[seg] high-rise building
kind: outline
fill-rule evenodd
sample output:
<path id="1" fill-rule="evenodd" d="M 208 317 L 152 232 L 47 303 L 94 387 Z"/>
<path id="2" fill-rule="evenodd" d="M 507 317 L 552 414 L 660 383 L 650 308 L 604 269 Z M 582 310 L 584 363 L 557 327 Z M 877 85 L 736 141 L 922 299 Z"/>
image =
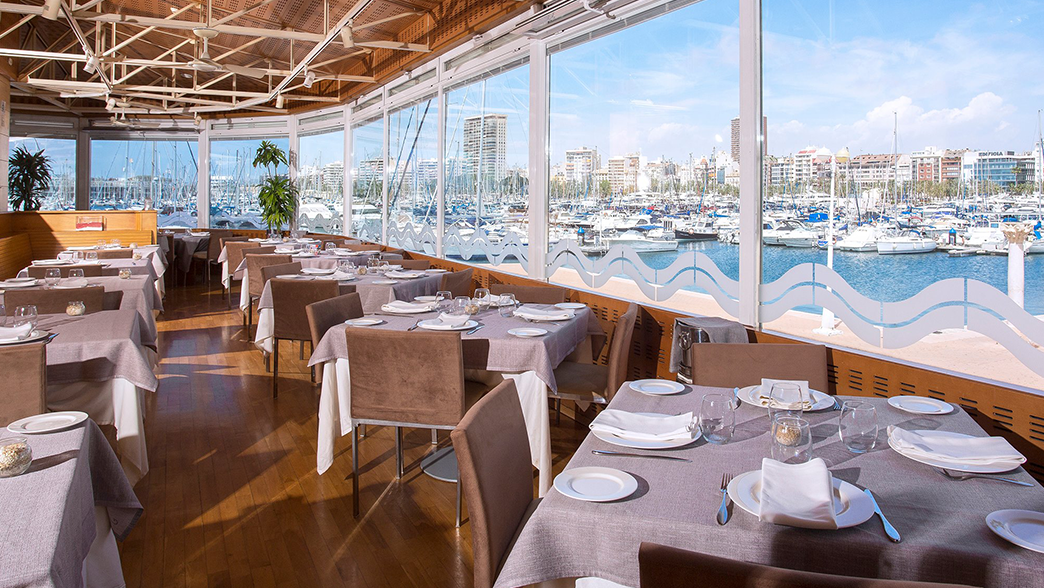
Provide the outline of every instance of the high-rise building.
<path id="1" fill-rule="evenodd" d="M 506 156 L 507 146 L 507 114 L 486 114 L 486 115 L 466 117 L 464 125 L 463 147 L 465 171 L 470 177 L 479 177 L 487 184 L 496 184 L 507 176 Z"/>
<path id="2" fill-rule="evenodd" d="M 336 161 L 325 165 L 322 169 L 322 183 L 325 190 L 334 193 L 339 193 L 342 189 L 344 181 L 344 166 L 342 162 Z"/>
<path id="3" fill-rule="evenodd" d="M 740 163 L 740 119 L 737 117 L 731 120 L 731 154 L 733 162 Z M 767 125 L 767 117 L 763 117 L 763 126 L 762 130 L 763 140 L 763 155 L 768 153 L 767 144 L 768 146 Z"/>
<path id="4" fill-rule="evenodd" d="M 624 193 L 634 191 L 637 187 L 638 174 L 640 161 L 640 156 L 637 154 L 630 154 L 626 156 L 618 156 L 610 157 L 607 162 L 608 174 L 611 189 L 614 194 Z"/>
<path id="5" fill-rule="evenodd" d="M 916 182 L 942 182 L 942 163 L 944 152 L 933 146 L 929 146 L 922 150 L 911 152 L 912 177 Z"/>
<path id="6" fill-rule="evenodd" d="M 1036 184 L 1039 178 L 1038 161 L 1039 157 L 1036 151 L 1032 152 L 1018 153 L 1014 151 L 973 151 L 969 150 L 963 154 L 962 160 L 964 180 L 971 182 L 989 182 L 1008 189 L 1015 184 Z"/>
<path id="7" fill-rule="evenodd" d="M 583 183 L 590 180 L 594 171 L 601 167 L 601 161 L 597 149 L 582 147 L 578 149 L 566 150 L 565 155 L 564 172 L 565 180 L 574 182 Z"/>

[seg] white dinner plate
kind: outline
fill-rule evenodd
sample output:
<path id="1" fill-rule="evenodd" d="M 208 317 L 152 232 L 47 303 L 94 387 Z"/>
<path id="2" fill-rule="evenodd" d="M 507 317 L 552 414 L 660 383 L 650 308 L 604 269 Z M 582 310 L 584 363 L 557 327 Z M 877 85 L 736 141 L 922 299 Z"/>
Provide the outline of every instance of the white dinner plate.
<path id="1" fill-rule="evenodd" d="M 86 282 L 81 285 L 57 284 L 52 288 L 57 290 L 68 289 L 79 289 L 91 286 L 90 285 L 89 282 Z"/>
<path id="2" fill-rule="evenodd" d="M 682 383 L 667 380 L 655 379 L 645 379 L 631 382 L 628 386 L 633 390 L 648 395 L 665 395 L 676 394 L 685 391 L 686 387 Z"/>
<path id="3" fill-rule="evenodd" d="M 890 436 L 888 442 L 890 447 L 897 453 L 914 461 L 935 467 L 969 473 L 1001 473 L 1013 470 L 1022 465 L 1026 461 L 1001 461 L 986 465 L 974 465 L 950 461 L 943 458 L 931 458 L 906 454 L 897 448 Z M 954 432 L 944 431 L 920 430 L 915 432 L 925 437 L 970 438 L 974 436 Z"/>
<path id="4" fill-rule="evenodd" d="M 11 338 L 0 338 L 0 345 L 8 345 L 26 343 L 41 340 L 49 336 L 49 332 L 39 329 L 34 329 L 27 338 L 23 339 Z"/>
<path id="5" fill-rule="evenodd" d="M 57 259 L 48 259 L 44 260 L 34 260 L 31 265 L 38 266 L 49 266 L 66 265 L 70 265 L 73 263 L 72 260 Z"/>
<path id="6" fill-rule="evenodd" d="M 810 393 L 814 400 L 812 407 L 803 412 L 815 412 L 825 410 L 834 406 L 833 397 L 825 393 L 810 389 Z M 768 407 L 763 405 L 755 398 L 755 394 L 760 390 L 760 385 L 739 388 L 738 396 L 741 401 L 745 403 L 757 407 L 766 408 Z"/>
<path id="7" fill-rule="evenodd" d="M 910 413 L 926 415 L 941 415 L 953 412 L 954 408 L 951 404 L 932 398 L 907 395 L 901 395 L 889 398 L 887 402 L 893 407 Z"/>
<path id="8" fill-rule="evenodd" d="M 424 271 L 431 273 L 444 273 L 448 271 L 448 270 L 440 268 L 430 268 Z"/>
<path id="9" fill-rule="evenodd" d="M 18 288 L 33 287 L 38 285 L 38 281 L 35 279 L 20 280 L 22 279 L 12 279 L 0 282 L 0 288 Z"/>
<path id="10" fill-rule="evenodd" d="M 313 258 L 318 257 L 318 255 L 309 253 L 294 253 L 296 254 L 292 254 L 292 258 L 300 258 L 298 259 Z"/>
<path id="11" fill-rule="evenodd" d="M 345 320 L 345 324 L 352 326 L 372 326 L 381 324 L 385 322 L 384 320 L 372 318 L 358 318 L 354 319 Z"/>
<path id="12" fill-rule="evenodd" d="M 89 415 L 80 411 L 63 411 L 40 414 L 23 418 L 8 425 L 7 429 L 11 432 L 17 434 L 40 434 L 58 431 L 74 426 L 86 420 Z"/>
<path id="13" fill-rule="evenodd" d="M 557 308 L 567 310 L 578 310 L 588 307 L 584 304 L 580 303 L 567 302 L 562 303 L 558 303 L 554 305 Z"/>
<path id="14" fill-rule="evenodd" d="M 548 334 L 547 330 L 539 328 L 516 328 L 508 331 L 508 334 L 518 337 L 525 338 L 539 337 Z"/>
<path id="15" fill-rule="evenodd" d="M 564 471 L 555 477 L 553 485 L 556 490 L 565 496 L 582 501 L 595 502 L 609 502 L 628 497 L 636 491 L 638 487 L 637 480 L 631 475 L 618 469 L 603 467 L 590 466 L 570 469 Z"/>
<path id="16" fill-rule="evenodd" d="M 632 439 L 603 431 L 591 430 L 592 434 L 597 438 L 613 445 L 628 448 L 653 450 L 678 448 L 691 444 L 698 440 L 701 434 L 698 428 L 687 437 L 680 437 L 667 440 L 659 440 L 655 441 Z M 666 414 L 639 412 L 638 415 L 661 418 L 675 416 Z"/>
<path id="17" fill-rule="evenodd" d="M 993 532 L 1002 538 L 1018 546 L 1040 553 L 1044 553 L 1044 513 L 1025 510 L 1008 509 L 991 512 L 986 518 L 987 525 Z"/>
<path id="18" fill-rule="evenodd" d="M 373 280 L 375 281 L 369 282 L 373 285 L 394 285 L 398 283 L 394 280 L 386 279 Z"/>
<path id="19" fill-rule="evenodd" d="M 443 325 L 438 319 L 430 319 L 417 322 L 417 326 L 423 329 L 441 331 L 462 331 L 471 329 L 478 326 L 478 322 L 474 320 L 469 320 L 462 325 L 456 327 Z"/>
<path id="20" fill-rule="evenodd" d="M 854 485 L 836 478 L 832 478 L 834 493 L 835 518 L 839 529 L 856 526 L 870 519 L 874 514 L 873 503 L 867 495 Z M 760 513 L 762 478 L 760 469 L 737 475 L 727 486 L 728 497 L 740 508 L 757 517 Z"/>
<path id="21" fill-rule="evenodd" d="M 73 246 L 65 248 L 68 251 L 85 251 L 96 250 L 98 246 Z"/>
<path id="22" fill-rule="evenodd" d="M 423 296 L 418 296 L 414 298 L 414 302 L 429 303 L 433 303 L 437 301 L 437 297 L 432 295 L 425 295 Z"/>
<path id="23" fill-rule="evenodd" d="M 300 273 L 307 275 L 329 275 L 333 274 L 337 270 L 333 269 L 307 267 L 309 268 L 302 268 Z"/>
<path id="24" fill-rule="evenodd" d="M 428 305 L 418 305 L 410 308 L 396 307 L 385 304 L 381 306 L 381 311 L 386 313 L 407 315 L 412 314 L 419 314 L 431 312 L 432 308 Z"/>
<path id="25" fill-rule="evenodd" d="M 308 280 L 313 279 L 309 276 L 298 274 L 286 274 L 282 275 L 275 276 L 279 279 L 298 280 Z"/>

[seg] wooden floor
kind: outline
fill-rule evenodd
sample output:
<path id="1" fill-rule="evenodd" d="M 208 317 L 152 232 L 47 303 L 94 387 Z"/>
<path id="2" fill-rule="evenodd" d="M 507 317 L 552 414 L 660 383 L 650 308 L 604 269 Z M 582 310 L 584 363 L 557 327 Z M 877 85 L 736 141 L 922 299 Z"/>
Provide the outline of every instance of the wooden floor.
<path id="1" fill-rule="evenodd" d="M 318 389 L 310 383 L 306 366 L 287 342 L 281 351 L 279 398 L 274 401 L 260 352 L 248 342 L 238 310 L 229 311 L 218 290 L 194 286 L 168 289 L 165 314 L 159 318 L 160 343 L 159 391 L 148 396 L 146 425 L 150 473 L 135 486 L 145 513 L 120 549 L 128 587 L 235 586 L 440 586 L 472 586 L 471 526 L 454 527 L 454 485 L 433 480 L 416 469 L 395 481 L 394 443 L 390 428 L 371 428 L 361 447 L 361 518 L 352 518 L 350 437 L 339 441 L 334 466 L 321 477 L 315 471 Z M 556 474 L 587 431 L 563 416 L 562 425 L 551 427 Z M 429 430 L 409 430 L 406 436 L 407 464 L 431 449 Z"/>

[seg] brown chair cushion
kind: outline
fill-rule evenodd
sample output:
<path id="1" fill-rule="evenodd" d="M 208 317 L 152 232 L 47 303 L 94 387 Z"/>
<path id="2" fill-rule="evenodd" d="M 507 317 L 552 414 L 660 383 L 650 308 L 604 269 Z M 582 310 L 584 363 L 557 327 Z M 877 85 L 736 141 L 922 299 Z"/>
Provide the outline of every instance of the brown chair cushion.
<path id="1" fill-rule="evenodd" d="M 276 254 L 272 253 L 262 254 L 250 252 L 245 256 L 249 282 L 247 286 L 250 297 L 257 298 L 262 294 L 265 283 L 262 268 L 267 266 L 292 263 L 290 254 Z"/>
<path id="2" fill-rule="evenodd" d="M 761 384 L 762 378 L 807 380 L 812 389 L 823 392 L 829 392 L 829 384 L 827 372 L 827 351 L 825 346 L 810 344 L 726 344 L 703 343 L 694 345 L 690 348 L 693 382 L 698 385 L 721 387 L 741 387 Z"/>
<path id="3" fill-rule="evenodd" d="M 46 412 L 46 346 L 45 342 L 0 346 L 0 379 L 4 384 L 0 389 L 0 426 L 5 426 L 19 419 Z"/>
<path id="4" fill-rule="evenodd" d="M 343 248 L 348 249 L 354 251 L 374 251 L 379 249 L 379 246 L 360 242 L 355 243 L 346 243 Z"/>
<path id="5" fill-rule="evenodd" d="M 29 277 L 40 279 L 44 279 L 48 269 L 59 269 L 62 278 L 67 278 L 71 269 L 82 269 L 85 277 L 98 277 L 102 276 L 103 265 L 97 264 L 84 264 L 82 265 L 68 265 L 55 267 L 39 266 L 31 266 L 27 269 Z"/>
<path id="6" fill-rule="evenodd" d="M 96 251 L 98 259 L 128 259 L 133 257 L 133 250 L 129 249 L 113 249 L 109 250 L 104 249 Z"/>
<path id="7" fill-rule="evenodd" d="M 472 279 L 473 269 L 469 268 L 464 270 L 460 271 L 443 274 L 441 281 L 440 290 L 452 292 L 453 296 L 470 296 L 472 292 Z"/>
<path id="8" fill-rule="evenodd" d="M 285 264 L 278 264 L 261 267 L 263 281 L 266 283 L 274 278 L 281 275 L 298 274 L 301 272 L 302 266 L 300 262 L 293 262 Z"/>
<path id="9" fill-rule="evenodd" d="M 499 283 L 490 285 L 489 291 L 494 295 L 499 295 L 509 293 L 514 295 L 516 300 L 520 303 L 545 304 L 556 304 L 565 302 L 567 298 L 567 289 L 551 286 L 540 286 L 520 285 Z"/>
<path id="10" fill-rule="evenodd" d="M 233 236 L 232 230 L 224 229 L 209 229 L 209 239 L 207 249 L 205 253 L 207 261 L 216 261 L 219 256 L 225 240 Z"/>
<path id="11" fill-rule="evenodd" d="M 412 260 L 404 259 L 394 262 L 397 264 L 401 265 L 404 270 L 426 270 L 430 268 L 430 262 L 427 260 Z"/>
<path id="12" fill-rule="evenodd" d="M 618 318 L 612 335 L 607 366 L 565 361 L 554 370 L 558 396 L 578 400 L 588 400 L 601 403 L 609 402 L 626 380 L 629 355 L 638 306 L 632 302 L 625 313 Z"/>
<path id="13" fill-rule="evenodd" d="M 958 585 L 852 577 L 792 570 L 728 559 L 651 543 L 642 542 L 638 554 L 641 588 L 687 588 L 695 585 L 719 588 L 962 588 Z"/>
<path id="14" fill-rule="evenodd" d="M 305 307 L 306 314 L 312 342 L 314 347 L 318 347 L 321 340 L 329 329 L 349 319 L 363 317 L 364 313 L 360 297 L 358 293 L 353 292 L 310 304 Z"/>
<path id="15" fill-rule="evenodd" d="M 445 428 L 456 426 L 464 414 L 465 401 L 463 360 L 460 332 L 414 332 L 348 327 L 346 332 L 348 355 L 352 378 L 351 413 L 353 420 L 390 422 Z"/>
<path id="16" fill-rule="evenodd" d="M 337 297 L 339 292 L 339 284 L 333 280 L 292 280 L 275 278 L 269 282 L 272 296 L 274 325 L 273 336 L 278 339 L 287 339 L 299 341 L 311 341 L 311 334 L 305 309 L 309 304 L 320 301 Z"/>
<path id="17" fill-rule="evenodd" d="M 8 289 L 4 295 L 6 311 L 13 316 L 15 307 L 26 305 L 36 305 L 38 314 L 65 314 L 69 301 L 80 301 L 84 302 L 86 313 L 92 313 L 101 311 L 105 309 L 105 292 L 102 286 L 89 286 L 88 287 L 67 289 Z"/>
<path id="18" fill-rule="evenodd" d="M 617 319 L 609 346 L 607 394 L 606 399 L 610 401 L 627 379 L 628 366 L 633 336 L 638 310 L 638 304 L 630 303 L 626 312 Z"/>
<path id="19" fill-rule="evenodd" d="M 260 248 L 259 243 L 251 242 L 247 240 L 240 241 L 233 239 L 225 239 L 225 246 L 227 253 L 229 271 L 234 272 L 242 262 L 246 253 L 250 250 L 256 248 Z"/>
<path id="20" fill-rule="evenodd" d="M 509 550 L 511 544 L 533 503 L 533 469 L 531 463 L 529 441 L 521 406 L 513 380 L 507 379 L 474 404 L 450 435 L 458 461 L 460 481 L 468 506 L 472 532 L 475 588 L 492 588 L 499 567 Z"/>

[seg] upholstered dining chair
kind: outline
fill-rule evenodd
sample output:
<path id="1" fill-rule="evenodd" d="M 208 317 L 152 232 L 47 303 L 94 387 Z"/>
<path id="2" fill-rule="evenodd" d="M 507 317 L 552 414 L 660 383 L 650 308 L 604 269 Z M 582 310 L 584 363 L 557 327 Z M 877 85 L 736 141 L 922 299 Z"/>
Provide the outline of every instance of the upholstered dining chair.
<path id="1" fill-rule="evenodd" d="M 129 259 L 133 257 L 134 250 L 128 249 L 124 249 L 103 249 L 96 251 L 98 259 L 102 260 L 105 259 Z"/>
<path id="2" fill-rule="evenodd" d="M 97 264 L 83 264 L 81 265 L 47 266 L 30 266 L 27 271 L 29 277 L 39 279 L 45 278 L 47 270 L 52 269 L 59 269 L 62 278 L 67 278 L 71 269 L 82 269 L 85 277 L 98 277 L 102 276 L 103 265 Z"/>
<path id="3" fill-rule="evenodd" d="M 556 401 L 556 420 L 560 420 L 560 406 L 562 400 L 585 401 L 597 404 L 607 404 L 626 380 L 629 354 L 638 310 L 638 306 L 632 302 L 625 313 L 618 318 L 610 340 L 607 366 L 596 364 L 565 361 L 553 371 L 558 391 L 550 394 Z"/>
<path id="4" fill-rule="evenodd" d="M 652 543 L 644 542 L 640 544 L 638 556 L 640 580 L 640 588 L 689 588 L 698 579 L 700 586 L 712 586 L 716 588 L 969 588 L 962 585 L 852 577 L 792 570 L 734 560 Z"/>
<path id="5" fill-rule="evenodd" d="M 236 238 L 224 239 L 224 248 L 226 249 L 228 268 L 230 275 L 230 282 L 228 292 L 228 307 L 231 308 L 232 292 L 232 284 L 237 280 L 234 275 L 236 270 L 243 261 L 245 255 L 248 251 L 252 253 L 254 249 L 267 249 L 274 252 L 274 247 L 268 248 L 261 248 L 259 243 L 246 240 L 239 241 L 237 237 Z"/>
<path id="6" fill-rule="evenodd" d="M 531 463 L 529 439 L 521 406 L 513 379 L 506 379 L 476 402 L 450 434 L 457 457 L 461 483 L 468 507 L 473 549 L 474 588 L 492 588 L 499 570 L 521 525 L 538 502 L 533 498 L 533 467 Z"/>
<path id="7" fill-rule="evenodd" d="M 565 302 L 567 297 L 567 290 L 563 288 L 552 286 L 537 286 L 497 283 L 490 286 L 489 291 L 494 295 L 500 295 L 508 293 L 513 294 L 519 303 L 547 304 L 556 304 Z"/>
<path id="8" fill-rule="evenodd" d="M 442 275 L 440 286 L 440 290 L 452 292 L 453 296 L 470 296 L 472 292 L 472 279 L 473 269 L 469 268 L 461 271 L 446 273 Z"/>
<path id="9" fill-rule="evenodd" d="M 19 419 L 45 412 L 46 408 L 46 341 L 0 347 L 0 379 L 5 383 L 0 392 L 0 427 L 5 426 Z"/>
<path id="10" fill-rule="evenodd" d="M 397 264 L 402 266 L 403 270 L 426 270 L 430 268 L 430 262 L 427 260 L 418 260 L 404 259 L 394 262 Z"/>
<path id="11" fill-rule="evenodd" d="M 690 361 L 693 383 L 697 385 L 732 388 L 759 385 L 762 378 L 807 380 L 810 388 L 825 393 L 829 391 L 827 359 L 827 348 L 821 345 L 799 343 L 795 344 L 733 344 L 702 343 L 693 345 L 690 349 Z"/>
<path id="12" fill-rule="evenodd" d="M 274 278 L 283 275 L 299 274 L 302 269 L 302 264 L 299 262 L 290 262 L 292 263 L 278 264 L 265 266 L 261 268 L 263 281 L 266 283 Z"/>
<path id="13" fill-rule="evenodd" d="M 269 283 L 272 296 L 273 314 L 272 394 L 275 399 L 278 393 L 279 342 L 285 340 L 301 342 L 303 360 L 303 343 L 312 341 L 311 333 L 305 308 L 312 303 L 337 297 L 339 292 L 339 283 L 333 280 L 295 280 L 274 278 Z M 314 369 L 311 377 L 314 382 Z"/>
<path id="14" fill-rule="evenodd" d="M 352 425 L 353 493 L 353 515 L 359 515 L 359 467 L 358 454 L 360 425 L 394 426 L 398 479 L 403 476 L 402 427 L 451 430 L 457 426 L 467 409 L 489 388 L 476 382 L 465 382 L 460 332 L 395 331 L 360 327 L 348 327 L 345 332 L 351 376 L 350 410 Z M 461 486 L 457 481 L 457 527 L 461 519 Z"/>
<path id="15" fill-rule="evenodd" d="M 247 275 L 247 283 L 243 287 L 247 288 L 249 300 L 247 312 L 247 324 L 248 334 L 252 324 L 252 311 L 254 302 L 259 299 L 263 291 L 265 283 L 262 268 L 270 265 L 287 264 L 292 262 L 291 254 L 273 254 L 274 248 L 262 247 L 255 251 L 248 252 L 245 256 Z"/>
<path id="16" fill-rule="evenodd" d="M 305 307 L 305 311 L 310 332 L 313 348 L 317 347 L 322 339 L 330 328 L 353 318 L 362 318 L 364 314 L 360 296 L 356 291 L 309 304 Z"/>
<path id="17" fill-rule="evenodd" d="M 204 265 L 205 277 L 205 283 L 210 284 L 213 266 L 217 264 L 217 260 L 219 256 L 225 240 L 233 238 L 233 234 L 232 230 L 226 229 L 209 229 L 209 235 L 207 249 L 200 251 L 193 252 L 193 262 L 200 262 Z"/>
<path id="18" fill-rule="evenodd" d="M 82 301 L 85 306 L 85 313 L 89 314 L 105 310 L 105 292 L 102 286 L 88 286 L 78 288 L 46 289 L 9 289 L 5 291 L 4 298 L 5 306 L 11 314 L 17 306 L 36 305 L 38 314 L 65 314 L 70 301 Z"/>

